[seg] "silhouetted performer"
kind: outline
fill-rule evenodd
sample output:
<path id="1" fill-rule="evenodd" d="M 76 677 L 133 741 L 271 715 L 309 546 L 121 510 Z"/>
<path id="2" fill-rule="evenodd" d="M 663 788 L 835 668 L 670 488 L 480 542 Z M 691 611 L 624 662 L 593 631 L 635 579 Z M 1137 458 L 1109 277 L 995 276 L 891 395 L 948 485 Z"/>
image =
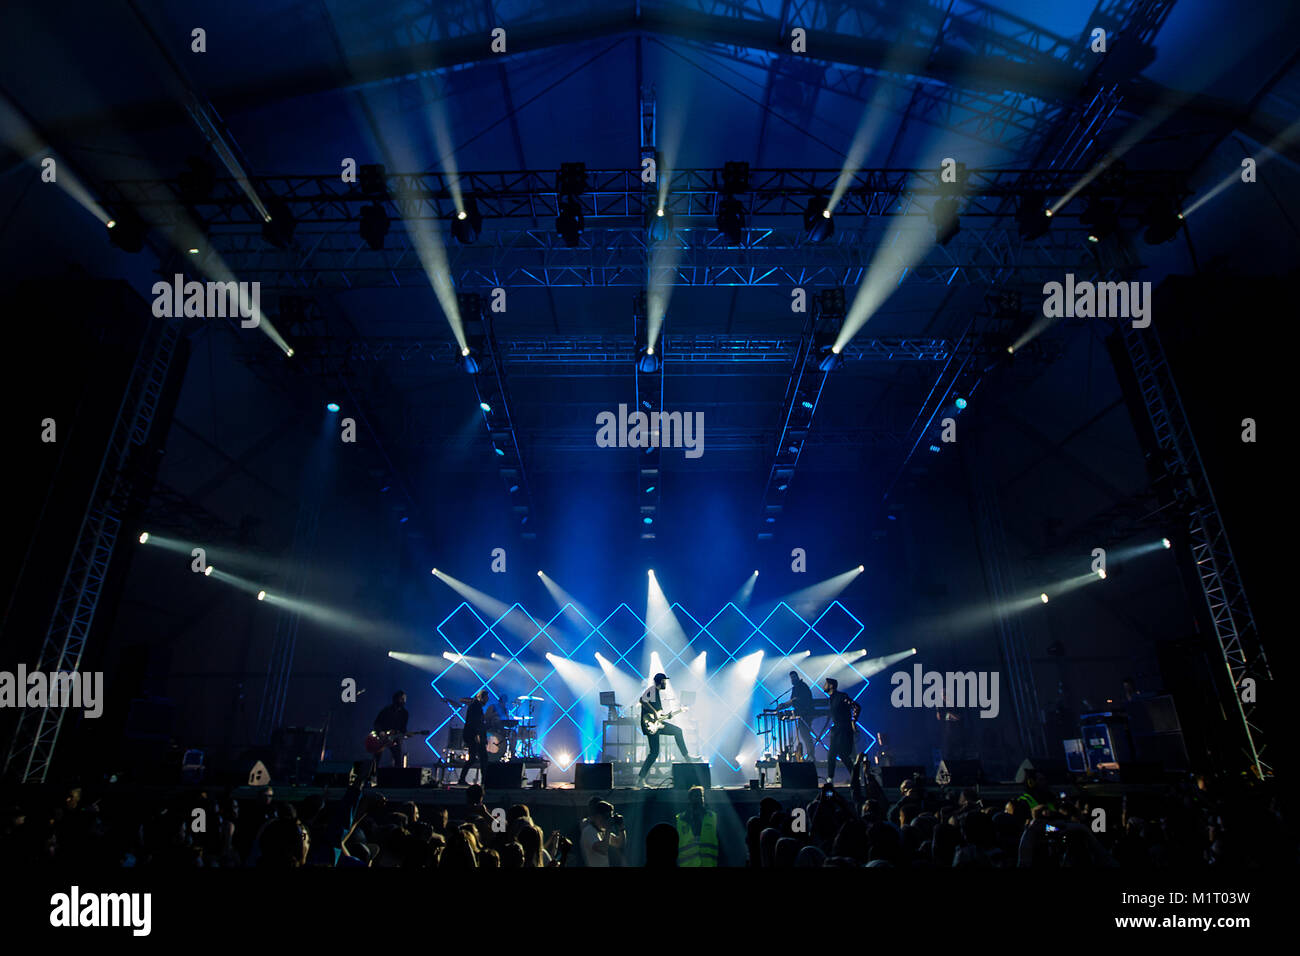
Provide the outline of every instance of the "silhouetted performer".
<path id="1" fill-rule="evenodd" d="M 638 774 L 638 787 L 643 783 L 659 753 L 659 738 L 662 733 L 673 737 L 684 760 L 689 762 L 691 758 L 686 749 L 682 728 L 662 720 L 661 714 L 665 716 L 671 713 L 664 706 L 663 696 L 668 680 L 665 674 L 659 673 L 654 676 L 653 683 L 641 694 L 641 729 L 648 739 L 648 754 Z"/>
<path id="2" fill-rule="evenodd" d="M 853 706 L 847 694 L 838 691 L 838 682 L 832 678 L 826 678 L 823 687 L 829 698 L 829 711 L 831 723 L 831 729 L 828 740 L 828 782 L 834 782 L 837 758 L 841 760 L 852 775 L 855 762 L 853 753 L 855 737 L 852 712 Z"/>
<path id="3" fill-rule="evenodd" d="M 487 689 L 480 689 L 474 696 L 468 699 L 467 704 L 463 737 L 468 753 L 467 761 L 460 774 L 459 783 L 464 786 L 470 765 L 476 762 L 480 770 L 480 780 L 485 777 L 487 761 L 486 734 L 484 707 L 488 699 Z"/>
<path id="4" fill-rule="evenodd" d="M 813 760 L 815 746 L 811 723 L 815 712 L 811 687 L 800 676 L 796 670 L 789 673 L 792 688 L 791 693 L 792 711 L 796 718 L 796 725 L 799 736 L 803 744 L 804 753 L 806 760 Z"/>
<path id="5" fill-rule="evenodd" d="M 391 704 L 380 711 L 376 717 L 372 729 L 377 732 L 392 732 L 403 734 L 407 731 L 408 713 L 405 707 L 407 695 L 401 690 L 394 693 Z M 393 766 L 398 767 L 404 766 L 403 738 L 397 735 L 387 747 L 393 761 Z M 375 756 L 374 765 L 377 769 L 383 751 Z"/>

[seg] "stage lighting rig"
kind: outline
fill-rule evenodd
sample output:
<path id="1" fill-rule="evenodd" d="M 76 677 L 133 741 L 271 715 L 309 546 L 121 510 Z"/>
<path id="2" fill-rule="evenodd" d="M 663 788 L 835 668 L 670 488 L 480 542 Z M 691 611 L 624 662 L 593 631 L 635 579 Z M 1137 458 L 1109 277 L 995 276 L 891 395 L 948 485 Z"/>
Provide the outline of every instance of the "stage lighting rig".
<path id="1" fill-rule="evenodd" d="M 148 227 L 133 207 L 125 207 L 107 221 L 106 226 L 109 232 L 109 239 L 112 244 L 126 252 L 135 253 L 142 250 Z"/>
<path id="2" fill-rule="evenodd" d="M 1051 210 L 1045 204 L 1042 194 L 1030 193 L 1021 197 L 1016 216 L 1019 234 L 1024 241 L 1032 241 L 1042 237 L 1049 230 L 1052 220 Z"/>
<path id="3" fill-rule="evenodd" d="M 824 194 L 812 197 L 805 209 L 803 216 L 804 227 L 807 233 L 808 241 L 815 243 L 824 242 L 834 234 L 834 222 L 827 198 Z"/>
<path id="4" fill-rule="evenodd" d="M 365 206 L 361 209 L 359 231 L 362 238 L 372 250 L 379 251 L 384 248 L 385 240 L 390 228 L 390 220 L 382 205 L 376 202 Z"/>
<path id="5" fill-rule="evenodd" d="M 1152 200 L 1145 209 L 1139 221 L 1145 227 L 1144 240 L 1151 245 L 1162 244 L 1175 238 L 1183 225 L 1183 215 L 1177 209 L 1174 199 L 1168 196 L 1161 196 Z"/>
<path id="6" fill-rule="evenodd" d="M 960 230 L 959 217 L 959 201 L 956 197 L 947 196 L 939 198 L 931 209 L 930 220 L 935 230 L 935 242 L 941 246 L 946 246 Z"/>
<path id="7" fill-rule="evenodd" d="M 571 198 L 561 202 L 556 220 L 556 231 L 570 248 L 577 247 L 580 242 L 585 223 L 585 218 L 580 204 L 576 198 Z"/>
<path id="8" fill-rule="evenodd" d="M 1087 238 L 1089 242 L 1096 243 L 1114 233 L 1118 227 L 1118 217 L 1114 204 L 1108 201 L 1093 196 L 1088 201 L 1086 208 L 1080 216 L 1080 223 L 1088 228 Z"/>
<path id="9" fill-rule="evenodd" d="M 651 209 L 646 215 L 646 227 L 648 239 L 653 242 L 662 242 L 671 237 L 674 227 L 674 216 L 671 210 L 661 206 Z"/>
<path id="10" fill-rule="evenodd" d="M 297 222 L 285 200 L 272 195 L 264 204 L 270 217 L 262 224 L 262 236 L 265 241 L 276 248 L 285 249 L 291 245 Z"/>
<path id="11" fill-rule="evenodd" d="M 746 218 L 743 203 L 733 196 L 726 196 L 719 201 L 716 223 L 717 229 L 732 242 L 738 244 L 743 240 Z"/>
<path id="12" fill-rule="evenodd" d="M 451 229 L 452 235 L 463 245 L 469 245 L 475 242 L 481 230 L 482 224 L 482 216 L 478 209 L 476 199 L 472 196 L 466 196 L 463 201 L 463 207 L 452 220 Z"/>
<path id="13" fill-rule="evenodd" d="M 383 164 L 365 164 L 359 167 L 358 181 L 361 193 L 368 198 L 381 200 L 389 198 L 386 169 Z"/>

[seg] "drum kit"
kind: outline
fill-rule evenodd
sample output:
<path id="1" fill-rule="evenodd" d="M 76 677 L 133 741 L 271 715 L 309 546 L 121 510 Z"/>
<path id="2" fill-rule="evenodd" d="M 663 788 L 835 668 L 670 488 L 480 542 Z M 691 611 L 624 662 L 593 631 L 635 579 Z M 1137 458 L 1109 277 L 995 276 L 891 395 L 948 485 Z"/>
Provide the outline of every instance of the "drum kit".
<path id="1" fill-rule="evenodd" d="M 536 703 L 543 698 L 526 695 L 517 698 L 515 707 L 505 710 L 505 714 L 490 722 L 486 733 L 486 749 L 488 754 L 506 762 L 515 759 L 535 759 L 537 734 L 535 715 Z M 522 705 L 523 711 L 517 718 L 514 714 Z"/>

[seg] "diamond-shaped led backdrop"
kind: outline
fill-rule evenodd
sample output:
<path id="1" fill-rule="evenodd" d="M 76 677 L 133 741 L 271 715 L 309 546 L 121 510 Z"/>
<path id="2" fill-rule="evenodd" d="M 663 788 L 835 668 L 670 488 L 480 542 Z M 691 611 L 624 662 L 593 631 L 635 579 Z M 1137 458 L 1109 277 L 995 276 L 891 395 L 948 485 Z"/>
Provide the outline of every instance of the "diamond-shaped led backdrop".
<path id="1" fill-rule="evenodd" d="M 863 648 L 863 624 L 837 600 L 811 619 L 783 601 L 760 617 L 752 617 L 731 602 L 703 618 L 676 604 L 650 622 L 626 603 L 601 618 L 589 617 L 570 603 L 550 616 L 536 616 L 518 604 L 492 620 L 463 602 L 437 626 L 440 653 L 448 664 L 431 682 L 441 716 L 425 742 L 436 755 L 446 743 L 447 728 L 462 726 L 464 707 L 457 702 L 486 687 L 492 704 L 514 708 L 518 719 L 531 704 L 538 733 L 535 750 L 563 772 L 577 761 L 597 761 L 601 750 L 601 728 L 605 712 L 598 695 L 610 689 L 633 717 L 636 697 L 649 681 L 648 661 L 658 660 L 678 698 L 693 698 L 691 718 L 699 729 L 697 739 L 691 742 L 720 774 L 724 768 L 739 774 L 751 769 L 764 748 L 755 715 L 789 692 L 788 672 L 797 669 L 814 688 L 834 672 L 847 692 L 867 709 L 865 696 L 869 683 L 852 667 Z M 874 747 L 877 738 L 859 722 L 867 749 Z"/>

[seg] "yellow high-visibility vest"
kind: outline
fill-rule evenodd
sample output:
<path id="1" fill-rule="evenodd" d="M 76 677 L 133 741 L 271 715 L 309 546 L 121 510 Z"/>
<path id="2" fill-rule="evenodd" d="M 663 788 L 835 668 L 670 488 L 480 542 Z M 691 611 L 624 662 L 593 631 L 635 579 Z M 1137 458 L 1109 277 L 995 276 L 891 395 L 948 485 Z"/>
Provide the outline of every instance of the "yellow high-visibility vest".
<path id="1" fill-rule="evenodd" d="M 697 838 L 691 827 L 687 813 L 680 813 L 675 817 L 679 840 L 678 867 L 716 867 L 718 863 L 719 849 L 717 830 L 717 815 L 712 811 L 705 811 L 700 832 Z"/>

